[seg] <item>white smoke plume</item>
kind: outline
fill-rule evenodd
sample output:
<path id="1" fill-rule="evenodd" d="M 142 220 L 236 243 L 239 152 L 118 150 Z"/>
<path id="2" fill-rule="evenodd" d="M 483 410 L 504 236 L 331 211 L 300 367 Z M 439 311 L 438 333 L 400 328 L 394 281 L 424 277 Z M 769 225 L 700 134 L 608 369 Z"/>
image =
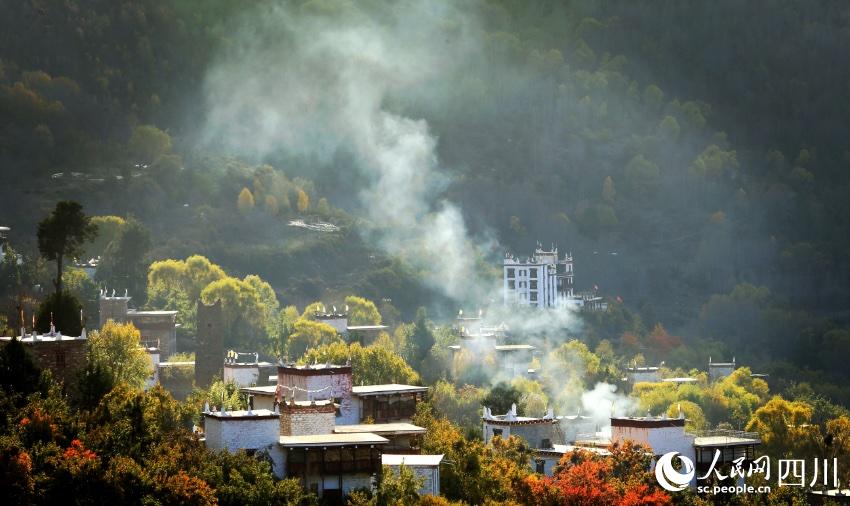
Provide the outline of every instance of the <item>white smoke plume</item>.
<path id="1" fill-rule="evenodd" d="M 429 84 L 459 76 L 464 65 L 481 58 L 480 35 L 474 16 L 463 11 L 464 3 L 401 1 L 390 12 L 366 13 L 361 5 L 339 0 L 301 4 L 271 1 L 249 9 L 230 34 L 227 47 L 219 54 L 205 81 L 208 110 L 203 135 L 207 143 L 256 160 L 282 152 L 329 165 L 343 157 L 358 174 L 334 173 L 336 177 L 368 181 L 358 195 L 373 226 L 368 236 L 390 255 L 403 258 L 420 271 L 431 285 L 459 303 L 490 305 L 485 324 L 507 323 L 513 334 L 536 346 L 545 355 L 580 330 L 579 320 L 572 311 L 516 311 L 501 307 L 500 287 L 490 285 L 475 264 L 480 255 L 499 251 L 493 240 L 470 236 L 460 208 L 440 196 L 448 183 L 441 170 L 437 153 L 438 141 L 423 118 L 407 117 L 390 104 L 414 87 L 413 98 L 426 96 Z M 554 384 L 549 387 L 560 396 L 565 387 L 574 403 L 557 405 L 559 410 L 581 410 L 577 403 L 580 398 L 585 410 L 603 409 L 614 394 L 600 386 L 583 396 L 581 385 Z M 565 371 L 560 377 L 578 377 L 583 371 Z M 544 367 L 563 367 L 544 360 Z"/>
<path id="2" fill-rule="evenodd" d="M 425 120 L 405 117 L 387 108 L 391 95 L 441 77 L 448 66 L 457 65 L 474 48 L 464 14 L 442 4 L 403 2 L 384 16 L 367 15 L 350 3 L 334 2 L 294 6 L 288 2 L 269 3 L 246 14 L 230 45 L 210 71 L 206 83 L 209 111 L 205 132 L 207 140 L 248 156 L 259 157 L 282 151 L 326 162 L 343 153 L 370 182 L 359 196 L 376 233 L 375 240 L 388 254 L 404 258 L 424 274 L 427 281 L 455 300 L 474 300 L 485 290 L 475 268 L 476 244 L 468 235 L 461 210 L 439 196 L 447 183 L 440 171 L 436 151 L 437 141 Z"/>

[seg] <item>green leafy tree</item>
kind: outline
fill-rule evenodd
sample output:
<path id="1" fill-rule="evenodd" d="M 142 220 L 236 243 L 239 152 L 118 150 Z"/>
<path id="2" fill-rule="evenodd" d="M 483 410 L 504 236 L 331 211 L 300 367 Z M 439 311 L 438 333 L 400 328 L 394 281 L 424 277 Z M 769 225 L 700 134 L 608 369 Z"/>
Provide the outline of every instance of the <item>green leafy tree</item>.
<path id="1" fill-rule="evenodd" d="M 375 504 L 379 506 L 408 506 L 417 504 L 420 497 L 418 491 L 424 482 L 424 478 L 416 476 L 412 469 L 402 464 L 397 471 L 387 466 L 383 466 L 383 470 L 380 476 L 375 494 Z"/>
<path id="2" fill-rule="evenodd" d="M 151 248 L 151 240 L 150 231 L 136 219 L 129 219 L 121 229 L 117 236 L 107 247 L 95 276 L 98 282 L 105 286 L 120 289 L 126 289 L 138 304 L 142 304 L 146 296 L 147 288 L 147 257 Z"/>
<path id="3" fill-rule="evenodd" d="M 97 236 L 97 226 L 91 223 L 91 218 L 85 215 L 80 204 L 72 201 L 59 201 L 50 215 L 39 223 L 37 233 L 39 251 L 44 258 L 51 261 L 55 260 L 57 265 L 57 274 L 54 282 L 56 295 L 62 292 L 62 278 L 65 258 L 79 257 L 83 252 L 83 245 Z"/>
<path id="4" fill-rule="evenodd" d="M 0 345 L 0 387 L 8 394 L 25 396 L 37 390 L 39 382 L 40 371 L 20 340 L 12 339 L 4 344 Z"/>
<path id="5" fill-rule="evenodd" d="M 429 393 L 429 400 L 436 414 L 446 417 L 453 423 L 466 429 L 479 428 L 481 421 L 481 407 L 484 403 L 486 393 L 485 389 L 475 387 L 471 385 L 467 385 L 457 388 L 450 382 L 443 380 L 439 380 L 431 386 Z"/>
<path id="6" fill-rule="evenodd" d="M 84 313 L 84 319 L 89 328 L 93 327 L 98 320 L 99 308 L 99 290 L 97 284 L 88 276 L 84 270 L 76 268 L 67 268 L 63 274 L 63 283 L 67 292 L 75 298 L 82 306 Z"/>
<path id="7" fill-rule="evenodd" d="M 414 348 L 414 357 L 415 363 L 419 364 L 427 357 L 429 352 L 435 343 L 435 338 L 430 323 L 427 319 L 427 312 L 424 307 L 420 307 L 417 311 L 414 330 L 410 340 Z"/>
<path id="8" fill-rule="evenodd" d="M 248 401 L 247 396 L 239 391 L 239 385 L 233 381 L 225 382 L 221 380 L 217 380 L 212 383 L 207 391 L 201 394 L 201 398 L 211 406 L 219 409 L 223 407 L 227 410 L 243 410 L 248 408 Z"/>
<path id="9" fill-rule="evenodd" d="M 522 394 L 516 387 L 506 382 L 500 382 L 493 386 L 487 394 L 482 400 L 483 406 L 488 407 L 495 414 L 503 414 L 511 410 L 512 405 L 517 405 L 519 410 L 520 401 Z"/>
<path id="10" fill-rule="evenodd" d="M 135 156 L 139 157 L 139 161 L 150 164 L 156 161 L 161 157 L 170 151 L 172 142 L 169 134 L 152 125 L 139 125 L 133 131 L 128 146 L 130 150 Z"/>
<path id="11" fill-rule="evenodd" d="M 660 185 L 660 170 L 657 164 L 640 154 L 633 157 L 625 167 L 625 182 L 636 197 L 646 197 L 652 194 Z"/>
<path id="12" fill-rule="evenodd" d="M 325 345 L 336 343 L 342 343 L 342 340 L 335 329 L 329 325 L 324 323 L 309 320 L 299 319 L 294 325 L 293 332 L 289 335 L 287 345 L 287 355 L 290 357 L 297 357 L 302 355 L 309 350 Z"/>
<path id="13" fill-rule="evenodd" d="M 753 414 L 746 427 L 747 430 L 758 432 L 762 443 L 762 451 L 767 455 L 778 458 L 805 458 L 813 456 L 813 450 L 816 446 L 816 442 L 820 437 L 818 426 L 811 424 L 812 410 L 811 406 L 799 401 L 788 401 L 776 395 L 763 406 L 757 409 Z"/>
<path id="14" fill-rule="evenodd" d="M 249 275 L 243 280 L 227 277 L 213 281 L 201 292 L 201 300 L 208 305 L 220 300 L 223 308 L 224 321 L 228 331 L 225 344 L 232 347 L 247 347 L 256 349 L 265 348 L 269 339 L 277 333 L 279 303 L 271 286 L 256 275 Z"/>
<path id="15" fill-rule="evenodd" d="M 209 261 L 206 257 L 199 255 L 192 255 L 185 260 L 175 260 L 171 259 L 154 262 L 150 265 L 148 272 L 147 293 L 147 306 L 162 309 L 178 310 L 179 314 L 179 321 L 189 330 L 193 330 L 195 326 L 195 308 L 203 290 L 212 282 L 228 277 L 225 271 L 219 266 Z"/>
<path id="16" fill-rule="evenodd" d="M 140 345 L 140 333 L 131 323 L 125 324 L 119 324 L 109 321 L 98 331 L 93 331 L 88 337 L 88 359 L 89 363 L 106 371 L 114 384 L 125 383 L 134 388 L 141 388 L 149 375 L 152 365 L 150 359 Z"/>
<path id="17" fill-rule="evenodd" d="M 309 349 L 300 360 L 301 363 L 321 363 L 344 364 L 350 360 L 352 366 L 353 380 L 355 384 L 385 384 L 389 383 L 420 384 L 420 378 L 416 371 L 399 356 L 383 347 L 372 345 L 365 347 L 356 342 L 349 344 L 339 341 Z"/>
<path id="18" fill-rule="evenodd" d="M 103 216 L 92 216 L 91 223 L 97 226 L 98 232 L 97 236 L 85 247 L 85 255 L 83 259 L 91 258 L 103 255 L 110 244 L 119 237 L 126 223 L 125 219 L 118 216 L 109 215 Z"/>
<path id="19" fill-rule="evenodd" d="M 82 306 L 76 298 L 67 291 L 63 290 L 62 292 L 50 294 L 38 307 L 36 326 L 39 331 L 43 333 L 50 331 L 51 321 L 54 325 L 56 330 L 66 335 L 79 336 L 82 330 L 81 317 Z"/>
<path id="20" fill-rule="evenodd" d="M 345 303 L 348 307 L 348 321 L 349 325 L 357 326 L 362 325 L 377 325 L 381 324 L 381 315 L 373 301 L 364 298 L 352 295 L 345 298 Z"/>
<path id="21" fill-rule="evenodd" d="M 111 391 L 116 386 L 112 373 L 99 363 L 87 362 L 86 366 L 80 369 L 77 373 L 77 385 L 74 391 L 74 401 L 76 405 L 82 409 L 91 410 L 97 407 L 103 397 Z"/>

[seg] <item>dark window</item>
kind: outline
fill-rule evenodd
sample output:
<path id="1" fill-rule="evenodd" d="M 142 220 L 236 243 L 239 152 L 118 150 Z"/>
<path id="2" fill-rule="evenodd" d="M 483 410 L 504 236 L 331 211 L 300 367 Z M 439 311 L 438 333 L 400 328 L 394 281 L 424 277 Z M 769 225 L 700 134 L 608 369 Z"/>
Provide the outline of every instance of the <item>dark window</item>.
<path id="1" fill-rule="evenodd" d="M 515 277 L 515 269 L 513 268 L 508 268 L 507 271 L 507 276 L 508 278 L 512 278 Z"/>
<path id="2" fill-rule="evenodd" d="M 552 448 L 551 442 L 550 439 L 546 438 L 541 440 L 541 444 L 540 448 Z"/>
<path id="3" fill-rule="evenodd" d="M 537 268 L 532 268 L 529 270 L 531 278 L 532 277 L 536 277 L 537 275 Z"/>
<path id="4" fill-rule="evenodd" d="M 536 472 L 540 474 L 545 474 L 545 461 L 541 459 L 537 459 L 539 460 L 536 460 Z"/>
<path id="5" fill-rule="evenodd" d="M 511 289 L 515 289 L 515 281 L 513 280 L 509 280 L 508 283 L 508 288 Z"/>
<path id="6" fill-rule="evenodd" d="M 61 369 L 66 367 L 65 358 L 65 352 L 63 351 L 58 351 L 56 354 L 56 367 Z"/>
<path id="7" fill-rule="evenodd" d="M 503 434 L 503 429 L 493 429 L 493 437 L 500 436 L 500 438 Z"/>
<path id="8" fill-rule="evenodd" d="M 533 289 L 537 289 L 537 280 L 534 280 L 530 281 L 530 288 Z"/>
<path id="9" fill-rule="evenodd" d="M 537 292 L 531 292 L 530 295 L 530 300 L 536 302 L 538 298 Z"/>

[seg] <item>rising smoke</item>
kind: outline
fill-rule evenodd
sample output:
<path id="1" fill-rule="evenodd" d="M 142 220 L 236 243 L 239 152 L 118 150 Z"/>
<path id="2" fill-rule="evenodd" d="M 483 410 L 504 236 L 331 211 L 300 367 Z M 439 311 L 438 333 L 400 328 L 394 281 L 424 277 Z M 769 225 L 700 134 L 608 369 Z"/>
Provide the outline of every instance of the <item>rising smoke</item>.
<path id="1" fill-rule="evenodd" d="M 350 158 L 359 174 L 335 174 L 338 178 L 367 179 L 367 186 L 358 196 L 373 226 L 365 234 L 389 254 L 404 259 L 422 273 L 427 282 L 460 304 L 484 304 L 502 299 L 498 289 L 475 265 L 479 257 L 499 250 L 493 239 L 470 236 L 459 206 L 440 197 L 448 182 L 441 171 L 437 151 L 438 140 L 424 119 L 404 116 L 387 105 L 413 87 L 419 97 L 430 86 L 462 74 L 463 65 L 482 57 L 476 18 L 456 4 L 429 2 L 401 2 L 390 12 L 368 13 L 346 2 L 309 3 L 299 7 L 279 1 L 250 10 L 240 21 L 227 48 L 212 67 L 205 82 L 209 110 L 204 134 L 207 141 L 250 158 L 262 158 L 282 151 L 328 164 L 341 155 Z M 525 336 L 541 350 L 548 350 L 579 330 L 577 317 L 570 311 L 550 311 L 519 314 L 499 308 L 498 302 L 487 315 L 491 324 L 506 322 L 514 334 Z M 549 387 L 575 401 L 558 407 L 573 410 L 609 406 L 616 395 L 607 384 L 588 392 L 560 383 Z M 577 369 L 564 373 L 575 378 L 585 372 Z M 494 371 L 491 382 L 500 379 Z"/>
<path id="2" fill-rule="evenodd" d="M 455 300 L 478 300 L 489 290 L 474 264 L 483 241 L 470 238 L 460 209 L 439 196 L 447 182 L 441 173 L 436 152 L 437 140 L 423 119 L 404 117 L 385 106 L 392 94 L 402 92 L 407 87 L 440 78 L 448 68 L 457 65 L 475 49 L 466 16 L 449 7 L 420 3 L 405 3 L 381 18 L 367 15 L 348 3 L 333 4 L 334 10 L 295 7 L 277 2 L 250 13 L 237 31 L 232 44 L 213 67 L 206 82 L 209 109 L 206 138 L 256 159 L 282 150 L 326 162 L 345 152 L 370 184 L 358 195 L 373 226 L 370 237 L 390 255 L 402 257 L 422 273 L 430 284 Z M 354 174 L 338 174 L 343 179 Z"/>

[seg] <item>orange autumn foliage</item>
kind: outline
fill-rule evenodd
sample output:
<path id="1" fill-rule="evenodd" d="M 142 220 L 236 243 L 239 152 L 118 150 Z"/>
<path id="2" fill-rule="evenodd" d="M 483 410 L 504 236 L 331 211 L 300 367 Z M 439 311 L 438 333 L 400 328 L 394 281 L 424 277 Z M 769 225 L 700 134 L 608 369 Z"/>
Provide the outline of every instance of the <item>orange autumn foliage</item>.
<path id="1" fill-rule="evenodd" d="M 65 451 L 63 455 L 65 459 L 95 460 L 97 457 L 96 453 L 86 448 L 80 440 L 74 439 L 69 447 Z"/>
<path id="2" fill-rule="evenodd" d="M 628 442 L 622 445 L 614 445 L 610 448 L 611 456 L 602 456 L 589 452 L 580 450 L 565 454 L 559 463 L 552 477 L 528 476 L 524 481 L 522 489 L 518 494 L 523 503 L 539 506 L 660 506 L 672 504 L 671 497 L 659 488 L 649 470 L 650 457 L 645 448 Z"/>
<path id="3" fill-rule="evenodd" d="M 659 322 L 654 328 L 647 338 L 647 340 L 651 348 L 662 353 L 666 353 L 677 347 L 681 346 L 682 342 L 680 337 L 669 334 L 663 326 Z"/>

